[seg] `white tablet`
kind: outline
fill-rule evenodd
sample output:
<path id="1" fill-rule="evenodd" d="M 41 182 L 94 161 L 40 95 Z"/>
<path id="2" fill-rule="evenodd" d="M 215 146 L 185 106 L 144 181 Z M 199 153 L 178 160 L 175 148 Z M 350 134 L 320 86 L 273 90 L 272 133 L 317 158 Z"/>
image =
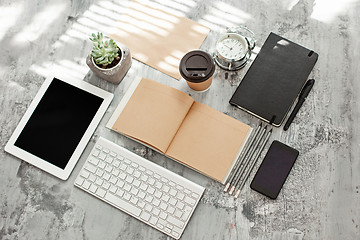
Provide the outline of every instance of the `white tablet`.
<path id="1" fill-rule="evenodd" d="M 61 77 L 51 76 L 46 79 L 15 130 L 5 147 L 5 151 L 61 179 L 66 180 L 69 176 L 96 128 L 107 109 L 114 95 L 88 83 L 81 80 L 68 79 Z"/>

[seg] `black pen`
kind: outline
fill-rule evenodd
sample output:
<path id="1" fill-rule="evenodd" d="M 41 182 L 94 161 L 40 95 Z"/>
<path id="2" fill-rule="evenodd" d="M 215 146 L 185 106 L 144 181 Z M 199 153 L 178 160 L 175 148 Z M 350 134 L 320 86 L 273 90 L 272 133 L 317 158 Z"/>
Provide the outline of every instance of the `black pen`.
<path id="1" fill-rule="evenodd" d="M 299 96 L 299 99 L 295 107 L 289 117 L 283 129 L 286 131 L 287 130 L 294 119 L 300 108 L 304 102 L 306 98 L 311 90 L 315 82 L 315 80 L 313 79 L 311 79 L 307 81 L 301 92 Z"/>

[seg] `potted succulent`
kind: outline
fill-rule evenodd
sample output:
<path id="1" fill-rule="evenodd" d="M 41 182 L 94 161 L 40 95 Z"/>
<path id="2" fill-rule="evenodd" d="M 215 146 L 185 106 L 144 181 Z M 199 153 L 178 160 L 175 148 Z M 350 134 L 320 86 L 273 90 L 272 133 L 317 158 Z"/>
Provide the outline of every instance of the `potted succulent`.
<path id="1" fill-rule="evenodd" d="M 129 69 L 131 65 L 131 56 L 130 51 L 128 47 L 120 43 L 116 42 L 112 39 L 104 39 L 103 34 L 98 32 L 97 35 L 93 33 L 90 39 L 93 43 L 93 48 L 91 54 L 88 55 L 86 62 L 89 67 L 94 73 L 94 74 L 103 79 L 115 84 L 119 84 L 126 74 Z"/>

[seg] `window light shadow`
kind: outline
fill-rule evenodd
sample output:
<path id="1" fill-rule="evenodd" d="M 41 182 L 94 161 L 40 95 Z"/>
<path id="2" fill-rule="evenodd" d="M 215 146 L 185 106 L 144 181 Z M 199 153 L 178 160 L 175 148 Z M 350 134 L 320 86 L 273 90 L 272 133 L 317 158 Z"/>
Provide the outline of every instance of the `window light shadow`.
<path id="1" fill-rule="evenodd" d="M 16 21 L 18 18 L 23 12 L 23 8 L 24 8 L 23 4 L 16 3 L 16 4 L 11 5 L 10 7 L 6 7 L 4 6 L 0 7 L 0 23 L 1 21 L 0 28 L 0 41 L 4 38 L 9 29 L 16 23 Z"/>
<path id="2" fill-rule="evenodd" d="M 312 18 L 325 23 L 330 23 L 338 16 L 343 12 L 351 8 L 358 0 L 344 0 L 340 1 L 336 0 L 315 0 L 315 1 L 312 14 L 311 13 L 311 18 Z"/>
<path id="3" fill-rule="evenodd" d="M 46 33 L 46 32 L 53 22 L 60 16 L 61 12 L 65 10 L 66 4 L 64 3 L 52 3 L 50 2 L 41 12 L 37 13 L 35 17 L 33 19 L 28 25 L 24 27 L 22 31 L 15 35 L 13 39 L 16 43 L 22 43 L 26 41 L 30 41 L 30 42 L 34 41 L 39 38 L 42 34 Z"/>
<path id="4" fill-rule="evenodd" d="M 245 24 L 248 21 L 252 19 L 252 15 L 227 3 L 221 2 L 214 2 L 213 6 L 210 7 L 209 13 L 202 17 L 198 22 L 210 28 L 214 31 L 220 32 L 224 30 L 225 27 L 233 27 Z"/>

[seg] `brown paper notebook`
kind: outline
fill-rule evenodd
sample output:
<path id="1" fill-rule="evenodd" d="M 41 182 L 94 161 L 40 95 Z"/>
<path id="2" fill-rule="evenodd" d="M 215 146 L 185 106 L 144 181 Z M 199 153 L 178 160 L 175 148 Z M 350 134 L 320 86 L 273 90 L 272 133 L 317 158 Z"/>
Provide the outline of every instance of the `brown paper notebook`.
<path id="1" fill-rule="evenodd" d="M 136 78 L 124 96 L 107 125 L 107 127 L 144 144 L 187 166 L 220 182 L 225 183 L 236 161 L 252 130 L 251 127 L 201 103 L 195 101 L 189 96 L 183 92 L 149 79 L 144 79 Z"/>
<path id="2" fill-rule="evenodd" d="M 114 32 L 110 34 L 110 37 L 126 45 L 130 48 L 131 55 L 136 59 L 170 76 L 179 80 L 181 76 L 179 72 L 179 64 L 182 57 L 188 52 L 195 49 L 199 49 L 208 34 L 210 29 L 192 20 L 170 11 L 160 4 L 152 1 L 138 1 L 134 0 L 129 3 L 128 8 L 125 13 L 121 15 L 115 27 Z"/>

